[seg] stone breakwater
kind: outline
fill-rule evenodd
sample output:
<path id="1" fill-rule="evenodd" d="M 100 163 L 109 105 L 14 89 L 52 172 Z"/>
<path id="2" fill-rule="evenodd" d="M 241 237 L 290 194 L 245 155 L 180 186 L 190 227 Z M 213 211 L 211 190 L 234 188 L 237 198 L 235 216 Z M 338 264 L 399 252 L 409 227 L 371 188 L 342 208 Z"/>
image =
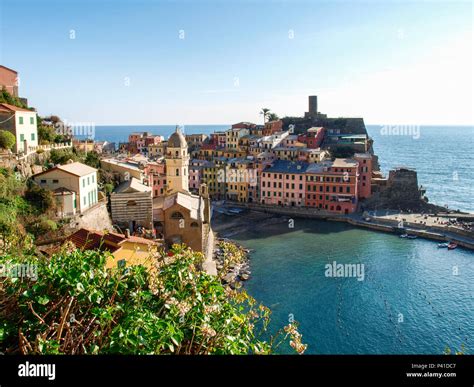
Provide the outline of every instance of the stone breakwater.
<path id="1" fill-rule="evenodd" d="M 223 283 L 228 285 L 232 288 L 239 288 L 243 285 L 240 283 L 249 279 L 251 274 L 248 255 L 250 251 L 226 239 L 220 238 L 217 243 L 214 260 L 216 261 L 217 274 Z"/>

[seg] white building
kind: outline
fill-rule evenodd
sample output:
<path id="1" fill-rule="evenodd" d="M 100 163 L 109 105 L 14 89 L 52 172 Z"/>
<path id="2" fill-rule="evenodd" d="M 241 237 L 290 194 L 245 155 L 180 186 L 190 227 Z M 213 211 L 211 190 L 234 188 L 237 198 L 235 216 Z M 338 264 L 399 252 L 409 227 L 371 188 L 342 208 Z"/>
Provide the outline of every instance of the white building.
<path id="1" fill-rule="evenodd" d="M 94 205 L 98 202 L 97 173 L 96 169 L 78 162 L 58 166 L 46 171 L 33 176 L 33 180 L 42 187 L 54 192 L 59 206 L 58 212 L 63 216 L 69 215 L 73 215 L 77 213 L 82 213 Z"/>
<path id="2" fill-rule="evenodd" d="M 37 122 L 36 112 L 11 105 L 3 103 L 0 103 L 0 130 L 6 130 L 10 132 L 15 136 L 16 142 L 12 150 L 15 153 L 28 153 L 28 147 L 35 147 L 38 145 Z"/>

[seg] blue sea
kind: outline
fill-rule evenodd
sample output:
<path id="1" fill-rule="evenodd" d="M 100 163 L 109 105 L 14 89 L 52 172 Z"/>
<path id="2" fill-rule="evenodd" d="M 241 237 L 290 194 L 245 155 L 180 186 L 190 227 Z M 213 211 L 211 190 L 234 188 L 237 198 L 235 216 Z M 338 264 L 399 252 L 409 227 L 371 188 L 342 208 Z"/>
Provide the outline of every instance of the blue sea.
<path id="1" fill-rule="evenodd" d="M 406 166 L 414 168 L 418 171 L 419 184 L 427 189 L 427 196 L 431 202 L 441 205 L 447 205 L 452 209 L 459 209 L 463 211 L 474 212 L 474 171 L 473 165 L 474 133 L 474 127 L 463 126 L 422 126 L 413 131 L 411 135 L 398 135 L 391 133 L 384 134 L 381 126 L 375 125 L 367 125 L 368 134 L 374 139 L 374 146 L 375 152 L 378 156 L 382 171 L 387 174 L 390 169 L 399 166 Z M 175 129 L 175 125 L 160 125 L 138 126 L 96 126 L 95 131 L 95 139 L 101 141 L 105 140 L 117 143 L 127 141 L 129 133 L 139 131 L 148 131 L 154 134 L 159 134 L 167 138 Z M 184 125 L 183 130 L 187 134 L 200 133 L 208 134 L 216 131 L 229 129 L 229 124 L 221 125 Z"/>
<path id="2" fill-rule="evenodd" d="M 245 284 L 245 289 L 257 300 L 270 308 L 273 313 L 269 331 L 274 333 L 292 320 L 297 321 L 309 354 L 442 354 L 448 346 L 454 352 L 460 350 L 474 355 L 474 252 L 459 248 L 451 251 L 439 248 L 436 242 L 422 239 L 410 240 L 400 238 L 395 235 L 351 227 L 345 224 L 299 219 L 294 219 L 294 229 L 288 228 L 288 222 L 267 226 L 260 232 L 246 232 L 232 237 L 245 247 L 255 250 L 250 254 L 251 278 Z M 326 277 L 326 264 L 364 264 L 363 281 L 353 277 Z M 278 349 L 282 353 L 292 353 L 289 346 L 283 346 Z"/>
<path id="3" fill-rule="evenodd" d="M 249 294 L 272 309 L 271 330 L 276 331 L 293 319 L 299 322 L 303 340 L 309 346 L 307 353 L 316 354 L 441 354 L 448 347 L 453 351 L 462 350 L 466 353 L 474 354 L 474 252 L 459 248 L 453 251 L 438 248 L 436 242 L 420 239 L 412 240 L 400 239 L 395 235 L 354 228 L 344 224 L 295 219 L 294 228 L 290 229 L 285 223 L 271 225 L 258 232 L 247 232 L 234 236 L 241 244 L 255 251 L 250 256 L 252 275 L 245 285 Z M 407 166 L 417 169 L 419 182 L 426 190 L 431 202 L 474 213 L 474 170 L 473 166 L 474 127 L 422 127 L 411 135 L 384 132 L 380 126 L 370 125 L 366 128 L 374 141 L 374 148 L 384 173 L 397 166 Z M 128 134 L 134 131 L 148 131 L 168 137 L 174 130 L 174 126 L 158 126 L 101 126 L 96 128 L 96 139 L 117 142 L 126 141 Z M 355 278 L 334 278 L 325 276 L 326 265 L 334 262 L 341 264 L 364 264 L 364 281 L 359 281 Z M 229 125 L 189 125 L 184 128 L 185 133 L 208 133 L 229 128 Z M 289 347 L 279 347 L 281 353 L 290 353 Z"/>

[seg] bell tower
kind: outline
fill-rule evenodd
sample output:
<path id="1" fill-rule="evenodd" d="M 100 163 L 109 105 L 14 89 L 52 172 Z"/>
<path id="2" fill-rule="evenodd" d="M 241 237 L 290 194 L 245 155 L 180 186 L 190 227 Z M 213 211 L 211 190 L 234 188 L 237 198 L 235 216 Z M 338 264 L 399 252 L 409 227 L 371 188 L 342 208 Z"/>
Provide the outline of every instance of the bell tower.
<path id="1" fill-rule="evenodd" d="M 180 128 L 177 126 L 175 131 L 168 140 L 165 163 L 166 161 L 166 173 L 167 193 L 170 194 L 177 192 L 189 192 L 189 159 L 187 143 L 185 138 L 181 132 Z"/>

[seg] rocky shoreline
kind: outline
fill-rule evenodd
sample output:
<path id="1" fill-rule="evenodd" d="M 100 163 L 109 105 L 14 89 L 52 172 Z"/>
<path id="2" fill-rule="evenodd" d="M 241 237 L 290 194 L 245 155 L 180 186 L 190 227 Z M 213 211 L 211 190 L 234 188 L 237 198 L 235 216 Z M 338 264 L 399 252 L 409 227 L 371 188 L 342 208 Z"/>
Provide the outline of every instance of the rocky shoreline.
<path id="1" fill-rule="evenodd" d="M 251 251 L 226 238 L 218 238 L 216 247 L 214 253 L 214 260 L 216 261 L 216 265 L 218 276 L 223 283 L 234 289 L 242 287 L 242 282 L 248 280 L 251 274 L 250 268 L 249 255 Z"/>

